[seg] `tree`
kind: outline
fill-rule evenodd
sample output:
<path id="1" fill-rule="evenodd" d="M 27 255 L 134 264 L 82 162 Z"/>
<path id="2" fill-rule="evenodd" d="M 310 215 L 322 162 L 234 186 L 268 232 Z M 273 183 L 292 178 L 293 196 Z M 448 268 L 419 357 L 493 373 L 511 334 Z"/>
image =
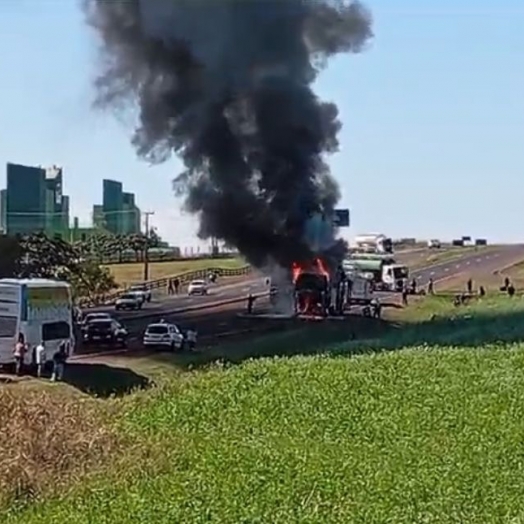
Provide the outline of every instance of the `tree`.
<path id="1" fill-rule="evenodd" d="M 127 238 L 128 242 L 129 248 L 135 252 L 135 257 L 137 263 L 143 260 L 144 252 L 148 244 L 147 239 L 144 234 L 134 234 Z"/>
<path id="2" fill-rule="evenodd" d="M 0 235 L 0 278 L 11 278 L 17 275 L 19 271 L 19 265 L 23 254 L 23 250 L 19 240 L 15 237 L 11 237 L 3 235 Z"/>
<path id="3" fill-rule="evenodd" d="M 21 238 L 22 254 L 20 258 L 18 276 L 28 278 L 40 277 L 45 278 L 53 278 L 68 281 L 73 287 L 74 292 L 77 297 L 92 297 L 96 295 L 107 293 L 118 286 L 108 270 L 104 268 L 95 260 L 85 257 L 81 248 L 70 244 L 59 239 L 50 239 L 44 234 L 28 235 Z"/>
<path id="4" fill-rule="evenodd" d="M 71 271 L 79 264 L 81 258 L 79 253 L 74 246 L 60 239 L 51 239 L 42 233 L 23 236 L 20 239 L 22 254 L 19 264 L 18 276 L 22 278 L 58 278 L 65 268 Z"/>
<path id="5" fill-rule="evenodd" d="M 74 272 L 66 272 L 63 276 L 72 286 L 76 297 L 81 297 L 91 299 L 97 296 L 106 294 L 115 289 L 117 285 L 113 277 L 108 269 L 91 260 L 86 260 L 81 263 Z"/>

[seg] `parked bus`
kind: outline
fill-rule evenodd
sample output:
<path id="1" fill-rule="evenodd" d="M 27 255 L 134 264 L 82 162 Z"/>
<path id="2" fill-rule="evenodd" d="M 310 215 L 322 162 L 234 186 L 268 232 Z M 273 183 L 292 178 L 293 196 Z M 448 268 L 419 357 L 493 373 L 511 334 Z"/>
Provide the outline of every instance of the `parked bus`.
<path id="1" fill-rule="evenodd" d="M 19 334 L 22 334 L 29 347 L 25 363 L 32 363 L 32 351 L 40 342 L 44 341 L 46 348 L 46 359 L 51 360 L 61 342 L 69 342 L 71 355 L 75 344 L 74 335 L 73 304 L 71 286 L 65 282 L 43 279 L 0 279 L 0 365 L 10 364 L 14 362 L 13 350 Z"/>

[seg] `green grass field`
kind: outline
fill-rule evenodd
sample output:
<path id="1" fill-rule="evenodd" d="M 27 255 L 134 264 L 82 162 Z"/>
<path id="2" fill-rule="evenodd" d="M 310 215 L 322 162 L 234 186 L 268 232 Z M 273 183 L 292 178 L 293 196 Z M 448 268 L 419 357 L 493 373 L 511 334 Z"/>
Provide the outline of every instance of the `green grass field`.
<path id="1" fill-rule="evenodd" d="M 4 521 L 11 524 L 92 523 L 282 523 L 524 523 L 524 343 L 524 301 L 497 296 L 460 308 L 451 307 L 449 298 L 430 298 L 395 314 L 396 324 L 369 331 L 367 340 L 342 341 L 341 328 L 311 326 L 300 332 L 268 336 L 248 346 L 226 346 L 213 355 L 224 363 L 198 371 L 198 359 L 190 373 L 161 364 L 151 375 L 158 385 L 124 397 L 102 401 L 66 394 L 61 402 L 98 409 L 97 426 L 106 429 L 102 447 L 91 410 L 84 423 L 83 442 L 91 438 L 93 454 L 101 458 L 91 474 L 71 466 L 59 496 L 25 503 L 38 490 L 30 485 L 4 515 Z M 55 427 L 55 440 L 61 441 L 65 464 L 75 440 L 73 413 L 68 428 Z M 45 392 L 56 399 L 64 394 L 62 385 Z M 296 356 L 256 359 L 259 354 Z M 48 406 L 41 394 L 35 400 Z M 67 469 L 58 470 L 65 479 Z M 90 447 L 83 446 L 87 458 Z M 52 478 L 57 482 L 56 466 Z"/>
<path id="2" fill-rule="evenodd" d="M 152 262 L 149 266 L 149 280 L 155 280 L 184 273 L 203 269 L 218 268 L 237 268 L 246 266 L 246 262 L 239 258 L 232 258 L 228 259 L 201 259 L 165 262 Z M 123 264 L 113 264 L 107 266 L 117 283 L 123 286 L 143 281 L 144 267 L 143 263 L 127 263 Z"/>

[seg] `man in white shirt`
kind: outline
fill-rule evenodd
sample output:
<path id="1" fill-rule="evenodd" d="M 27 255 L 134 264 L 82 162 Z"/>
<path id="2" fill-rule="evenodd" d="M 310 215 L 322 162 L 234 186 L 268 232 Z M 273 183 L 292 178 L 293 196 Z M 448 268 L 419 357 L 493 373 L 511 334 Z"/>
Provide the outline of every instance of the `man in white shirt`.
<path id="1" fill-rule="evenodd" d="M 46 357 L 45 344 L 43 340 L 36 348 L 35 353 L 35 357 L 37 369 L 37 377 L 40 378 L 42 376 L 46 361 Z"/>

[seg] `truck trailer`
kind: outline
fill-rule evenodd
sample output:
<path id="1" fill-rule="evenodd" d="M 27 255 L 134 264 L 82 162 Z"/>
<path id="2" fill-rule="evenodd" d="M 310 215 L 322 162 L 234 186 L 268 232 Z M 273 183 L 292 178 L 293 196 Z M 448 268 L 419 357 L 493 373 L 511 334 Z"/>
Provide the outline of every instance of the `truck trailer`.
<path id="1" fill-rule="evenodd" d="M 392 239 L 383 234 L 373 233 L 371 234 L 365 234 L 357 235 L 355 239 L 355 245 L 357 250 L 367 253 L 393 253 L 393 244 Z"/>
<path id="2" fill-rule="evenodd" d="M 348 273 L 358 273 L 372 281 L 375 289 L 379 291 L 390 291 L 394 292 L 401 291 L 407 283 L 409 276 L 409 271 L 406 265 L 395 263 L 394 259 L 387 257 L 364 257 L 360 258 L 353 258 L 349 259 L 344 262 L 344 270 Z"/>

